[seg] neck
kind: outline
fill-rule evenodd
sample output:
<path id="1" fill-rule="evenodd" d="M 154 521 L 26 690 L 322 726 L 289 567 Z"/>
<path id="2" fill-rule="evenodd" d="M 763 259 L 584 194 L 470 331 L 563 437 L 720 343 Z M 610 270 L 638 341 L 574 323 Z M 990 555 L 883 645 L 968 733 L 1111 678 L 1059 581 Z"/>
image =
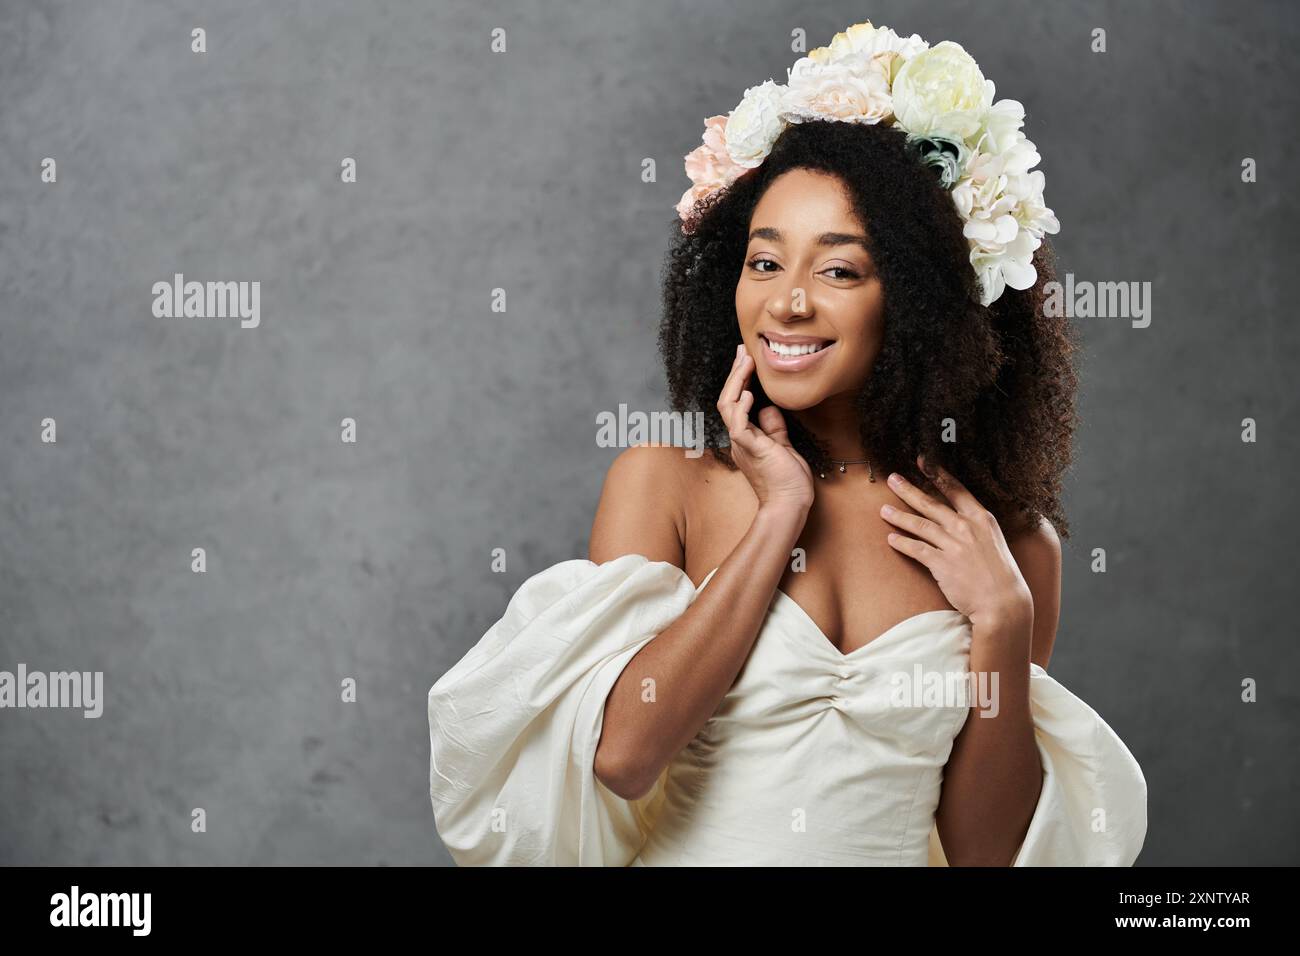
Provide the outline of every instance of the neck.
<path id="1" fill-rule="evenodd" d="M 857 412 L 854 406 L 854 395 L 848 392 L 828 397 L 816 406 L 794 413 L 802 425 L 816 436 L 827 447 L 830 458 L 844 460 L 871 459 L 871 452 L 862 443 Z"/>

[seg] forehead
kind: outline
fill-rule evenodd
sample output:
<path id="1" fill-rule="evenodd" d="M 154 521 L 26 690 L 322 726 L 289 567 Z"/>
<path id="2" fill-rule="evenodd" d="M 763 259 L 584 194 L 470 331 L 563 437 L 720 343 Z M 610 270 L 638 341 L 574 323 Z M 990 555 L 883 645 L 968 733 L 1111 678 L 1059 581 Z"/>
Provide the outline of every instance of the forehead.
<path id="1" fill-rule="evenodd" d="M 750 223 L 751 229 L 766 226 L 777 226 L 785 236 L 798 239 L 828 230 L 862 232 L 863 228 L 855 213 L 846 187 L 838 177 L 814 170 L 794 169 L 782 174 L 773 181 L 755 206 Z"/>

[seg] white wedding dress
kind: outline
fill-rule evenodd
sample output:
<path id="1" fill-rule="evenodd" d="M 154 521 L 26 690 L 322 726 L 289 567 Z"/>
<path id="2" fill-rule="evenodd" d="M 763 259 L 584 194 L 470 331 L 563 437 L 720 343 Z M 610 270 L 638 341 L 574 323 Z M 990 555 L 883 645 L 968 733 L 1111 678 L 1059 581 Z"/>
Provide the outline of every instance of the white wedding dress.
<path id="1" fill-rule="evenodd" d="M 934 823 L 946 761 L 970 707 L 936 700 L 925 706 L 899 706 L 893 694 L 896 675 L 969 673 L 970 623 L 956 610 L 930 610 L 907 619 L 847 655 L 836 649 L 799 605 L 779 590 L 738 678 L 697 736 L 673 759 L 649 794 L 634 802 L 620 798 L 595 778 L 593 766 L 607 694 L 630 658 L 685 611 L 711 576 L 697 590 L 682 569 L 633 553 L 599 565 L 581 558 L 557 563 L 523 582 L 503 616 L 429 691 L 430 793 L 437 831 L 459 865 L 793 865 L 946 865 Z M 1031 663 L 1031 708 L 1044 775 L 1040 799 L 1013 866 L 1133 865 L 1146 834 L 1146 784 L 1139 765 L 1116 734 L 1089 706 Z"/>

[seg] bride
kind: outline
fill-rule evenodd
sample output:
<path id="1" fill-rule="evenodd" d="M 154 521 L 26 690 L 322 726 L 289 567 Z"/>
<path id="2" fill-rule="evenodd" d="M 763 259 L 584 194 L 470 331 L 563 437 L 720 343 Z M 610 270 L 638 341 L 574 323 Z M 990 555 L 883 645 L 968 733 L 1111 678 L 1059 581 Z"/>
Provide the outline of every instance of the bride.
<path id="1" fill-rule="evenodd" d="M 1132 865 L 1146 836 L 1146 786 L 1139 766 L 1112 728 L 1047 673 L 1059 617 L 1062 536 L 1069 536 L 1059 497 L 1075 420 L 1073 343 L 1064 320 L 1043 316 L 1044 286 L 1055 277 L 1045 233 L 1057 231 L 1018 102 L 1001 100 L 962 48 L 857 24 L 794 64 L 787 83 L 752 87 L 732 114 L 707 119 L 704 144 L 686 158 L 693 185 L 677 208 L 682 222 L 667 264 L 660 342 L 674 411 L 716 407 L 704 423 L 711 454 L 695 458 L 674 447 L 630 447 L 609 468 L 591 534 L 589 558 L 561 562 L 526 580 L 500 619 L 429 692 L 431 798 L 438 832 L 460 865 Z M 995 699 L 898 693 L 914 676 L 980 677 Z"/>

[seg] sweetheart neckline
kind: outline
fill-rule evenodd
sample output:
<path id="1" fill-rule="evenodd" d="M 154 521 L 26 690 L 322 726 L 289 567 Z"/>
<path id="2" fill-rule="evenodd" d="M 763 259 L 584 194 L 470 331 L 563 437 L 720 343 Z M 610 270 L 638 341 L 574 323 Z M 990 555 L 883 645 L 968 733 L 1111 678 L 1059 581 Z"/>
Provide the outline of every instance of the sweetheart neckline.
<path id="1" fill-rule="evenodd" d="M 964 620 L 966 616 L 953 608 L 933 609 L 919 612 L 899 621 L 865 643 L 846 653 L 840 650 L 830 639 L 806 610 L 778 586 L 775 590 L 775 595 L 784 599 L 819 638 L 819 643 L 842 663 L 856 659 L 857 655 L 876 645 L 908 624 L 932 615 L 954 615 Z M 714 567 L 705 577 L 696 589 L 697 596 L 709 582 L 718 568 Z"/>

